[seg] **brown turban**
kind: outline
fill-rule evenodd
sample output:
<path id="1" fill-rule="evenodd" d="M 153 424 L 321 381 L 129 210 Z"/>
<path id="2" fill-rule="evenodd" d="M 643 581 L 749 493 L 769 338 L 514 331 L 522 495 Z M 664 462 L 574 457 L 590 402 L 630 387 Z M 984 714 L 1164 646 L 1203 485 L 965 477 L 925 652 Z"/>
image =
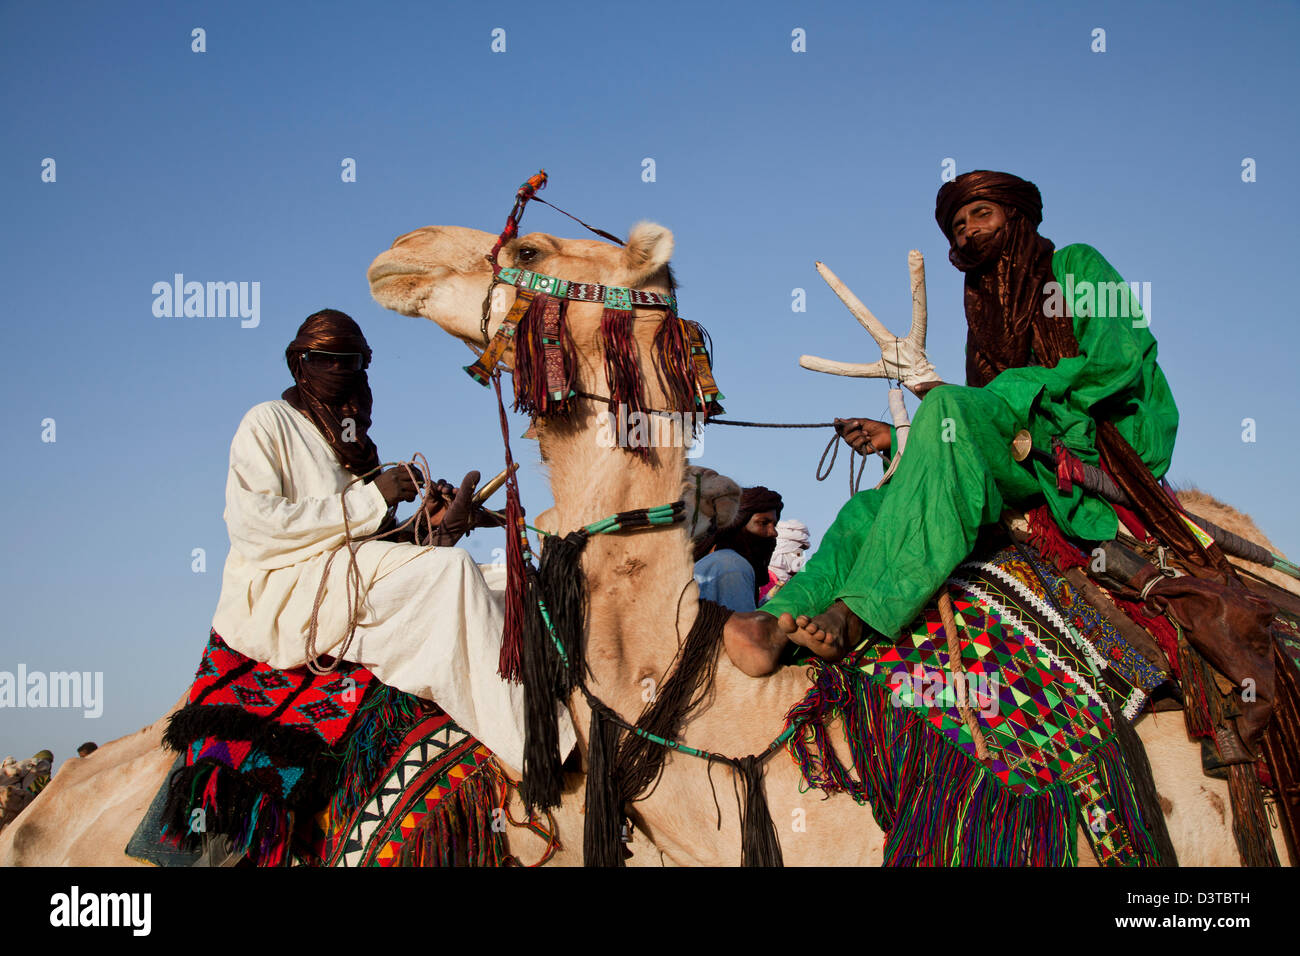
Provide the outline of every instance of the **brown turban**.
<path id="1" fill-rule="evenodd" d="M 968 324 L 966 384 L 983 387 L 1004 369 L 1051 361 L 1046 357 L 1075 353 L 1072 324 L 1068 316 L 1055 318 L 1044 315 L 1044 284 L 1055 280 L 1051 268 L 1054 243 L 1036 233 L 1042 218 L 1042 198 L 1036 185 L 1007 173 L 979 170 L 966 173 L 941 186 L 936 201 L 935 219 L 951 243 L 950 261 L 965 274 L 965 310 Z M 959 250 L 952 238 L 952 219 L 961 207 L 980 199 L 997 203 L 1005 212 L 1006 224 L 993 235 L 973 237 Z"/>
<path id="2" fill-rule="evenodd" d="M 696 544 L 694 557 L 697 562 L 714 549 L 728 549 L 736 551 L 749 563 L 754 572 L 755 580 L 754 600 L 757 606 L 759 589 L 766 585 L 768 580 L 768 568 L 776 543 L 776 538 L 757 535 L 747 530 L 746 525 L 755 514 L 774 511 L 779 519 L 783 506 L 783 500 L 779 494 L 763 486 L 756 486 L 742 490 L 740 509 L 734 522 L 725 528 L 716 530 L 706 536 Z"/>
<path id="3" fill-rule="evenodd" d="M 741 498 L 740 511 L 733 526 L 744 526 L 756 514 L 771 511 L 777 512 L 778 520 L 783 507 L 783 500 L 779 494 L 763 486 L 756 486 L 743 489 Z"/>
<path id="4" fill-rule="evenodd" d="M 935 219 L 951 243 L 953 238 L 951 228 L 953 215 L 962 206 L 980 199 L 992 201 L 1007 209 L 1016 208 L 1035 228 L 1042 222 L 1042 199 L 1038 188 L 1032 183 L 1010 174 L 983 170 L 977 170 L 963 174 L 940 188 L 936 201 Z"/>
<path id="5" fill-rule="evenodd" d="M 365 368 L 370 364 L 371 351 L 358 324 L 343 312 L 326 308 L 308 317 L 286 350 L 286 360 L 296 384 L 283 392 L 282 397 L 314 423 L 333 449 L 341 465 L 354 475 L 364 474 L 380 464 L 377 448 L 368 435 L 371 419 L 372 397 Z M 326 367 L 304 360 L 304 353 L 310 350 L 343 353 L 359 353 L 365 356 L 361 370 Z"/>

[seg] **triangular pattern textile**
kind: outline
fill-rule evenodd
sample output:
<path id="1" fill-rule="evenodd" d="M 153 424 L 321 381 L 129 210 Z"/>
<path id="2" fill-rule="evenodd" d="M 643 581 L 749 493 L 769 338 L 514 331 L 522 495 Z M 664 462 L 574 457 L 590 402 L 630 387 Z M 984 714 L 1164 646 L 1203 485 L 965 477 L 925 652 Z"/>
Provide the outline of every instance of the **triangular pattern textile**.
<path id="1" fill-rule="evenodd" d="M 789 717 L 807 720 L 789 747 L 809 784 L 831 792 L 842 789 L 872 804 L 877 821 L 887 832 L 886 863 L 913 865 L 1063 865 L 1075 862 L 1074 827 L 1081 818 L 1099 861 L 1106 865 L 1140 865 L 1158 859 L 1141 826 L 1136 799 L 1114 737 L 1101 682 L 1110 687 L 1126 713 L 1135 715 L 1163 675 L 1128 647 L 1119 633 L 1031 550 L 1007 548 L 985 560 L 963 563 L 948 581 L 959 630 L 965 681 L 955 679 L 948 665 L 948 645 L 939 612 L 932 601 L 898 643 L 859 650 L 838 665 L 812 664 L 815 686 Z M 846 717 L 853 767 L 842 767 L 826 745 L 825 725 L 836 713 Z M 990 753 L 981 765 L 972 734 L 956 706 L 959 693 L 969 704 Z"/>

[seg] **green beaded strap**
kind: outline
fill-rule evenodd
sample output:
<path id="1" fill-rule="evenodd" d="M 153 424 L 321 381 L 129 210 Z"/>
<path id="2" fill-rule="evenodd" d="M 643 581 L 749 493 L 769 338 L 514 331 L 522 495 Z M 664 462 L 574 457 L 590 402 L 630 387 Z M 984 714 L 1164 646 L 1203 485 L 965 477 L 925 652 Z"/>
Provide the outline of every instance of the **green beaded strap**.
<path id="1" fill-rule="evenodd" d="M 586 535 L 606 534 L 644 527 L 673 524 L 685 521 L 684 501 L 680 499 L 674 503 L 617 513 L 588 524 L 579 530 Z M 669 750 L 684 753 L 698 758 L 732 763 L 734 759 L 724 755 L 694 748 L 679 741 L 667 739 L 644 730 L 621 719 L 617 720 L 626 730 Z M 557 634 L 544 601 L 539 595 L 536 599 L 543 622 L 561 660 L 567 669 L 569 663 L 568 656 Z M 778 749 L 790 739 L 799 725 L 793 723 L 759 755 L 764 757 Z M 586 689 L 585 682 L 580 686 L 590 702 L 596 698 Z M 552 534 L 530 526 L 533 530 L 548 537 Z"/>
<path id="2" fill-rule="evenodd" d="M 673 295 L 621 287 L 611 287 L 595 283 L 580 283 L 515 267 L 501 268 L 496 279 L 505 284 L 536 293 L 542 293 L 569 300 L 602 303 L 606 308 L 629 312 L 635 307 L 655 307 L 676 310 L 677 302 Z"/>

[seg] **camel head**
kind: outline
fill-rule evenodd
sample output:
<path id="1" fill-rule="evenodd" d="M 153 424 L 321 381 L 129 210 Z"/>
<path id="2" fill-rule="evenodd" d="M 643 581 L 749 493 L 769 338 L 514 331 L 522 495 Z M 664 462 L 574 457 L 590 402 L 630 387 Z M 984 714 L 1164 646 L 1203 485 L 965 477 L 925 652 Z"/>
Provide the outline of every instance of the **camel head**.
<path id="1" fill-rule="evenodd" d="M 493 274 L 486 257 L 497 237 L 483 231 L 451 226 L 428 226 L 402 235 L 370 265 L 367 275 L 373 298 L 383 306 L 404 315 L 427 317 L 452 335 L 481 350 L 484 345 L 481 310 Z M 573 281 L 668 292 L 672 281 L 668 266 L 674 244 L 672 232 L 656 224 L 644 222 L 635 225 L 624 248 L 604 241 L 563 239 L 543 233 L 531 233 L 515 238 L 503 247 L 498 259 L 502 267 L 517 267 Z M 601 312 L 599 303 L 570 303 L 568 329 L 579 352 L 589 358 L 595 350 Z M 499 285 L 494 292 L 487 333 L 493 335 L 514 301 L 515 289 Z M 580 387 L 597 386 L 596 382 L 586 381 Z"/>
<path id="2" fill-rule="evenodd" d="M 675 244 L 670 230 L 643 221 L 634 226 L 625 245 L 602 241 L 562 239 L 545 233 L 528 233 L 504 244 L 497 259 L 502 270 L 495 279 L 487 256 L 497 238 L 488 233 L 460 227 L 430 226 L 402 235 L 369 266 L 368 275 L 374 299 L 395 312 L 426 317 L 481 354 L 469 371 L 485 385 L 493 367 L 504 366 L 514 372 L 516 408 L 532 415 L 543 458 L 548 461 L 556 442 L 595 428 L 594 447 L 634 452 L 645 462 L 658 458 L 680 471 L 684 450 L 706 414 L 719 412 L 717 389 L 709 369 L 703 328 L 677 316 L 670 259 Z"/>

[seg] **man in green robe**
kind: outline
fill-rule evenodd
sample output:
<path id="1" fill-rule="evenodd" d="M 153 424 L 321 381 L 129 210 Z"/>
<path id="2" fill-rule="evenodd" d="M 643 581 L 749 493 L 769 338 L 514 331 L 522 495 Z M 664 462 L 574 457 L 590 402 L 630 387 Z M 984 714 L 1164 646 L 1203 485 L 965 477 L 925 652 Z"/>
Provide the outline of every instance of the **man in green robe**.
<path id="1" fill-rule="evenodd" d="M 951 244 L 950 259 L 965 275 L 965 307 L 968 323 L 966 387 L 932 381 L 911 387 L 923 399 L 912 424 L 906 450 L 889 485 L 855 494 L 842 508 L 813 558 L 761 611 L 732 615 L 723 636 L 729 654 L 740 668 L 755 677 L 772 671 L 789 641 L 827 659 L 839 659 L 860 640 L 860 621 L 892 640 L 908 625 L 973 547 L 980 528 L 999 521 L 1005 506 L 1046 504 L 1063 532 L 1088 541 L 1112 540 L 1119 524 L 1112 506 L 1075 485 L 1067 492 L 1058 491 L 1056 470 L 1034 457 L 1018 463 L 1010 454 L 1013 436 L 1027 428 L 1036 449 L 1051 450 L 1055 441 L 1084 462 L 1097 465 L 1096 422 L 1109 419 L 1158 479 L 1170 466 L 1179 413 L 1156 357 L 1158 348 L 1131 288 L 1093 247 L 1076 243 L 1058 250 L 1036 231 L 1042 217 L 1041 197 L 1035 185 L 1005 173 L 974 170 L 941 187 L 935 217 Z M 865 450 L 888 451 L 894 438 L 887 424 L 865 420 L 846 422 L 845 437 Z M 1078 353 L 1047 368 L 1042 357 L 1061 352 L 1048 346 L 1074 337 Z"/>

